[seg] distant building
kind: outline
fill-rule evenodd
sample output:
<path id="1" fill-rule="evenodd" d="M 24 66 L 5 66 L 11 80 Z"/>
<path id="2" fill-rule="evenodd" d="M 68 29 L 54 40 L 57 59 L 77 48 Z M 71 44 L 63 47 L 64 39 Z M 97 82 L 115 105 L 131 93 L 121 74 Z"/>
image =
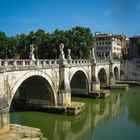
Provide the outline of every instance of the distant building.
<path id="1" fill-rule="evenodd" d="M 129 38 L 130 41 L 128 51 L 129 55 L 129 59 L 140 58 L 140 53 L 138 49 L 138 43 L 137 45 L 138 41 L 139 39 L 140 41 L 140 36 L 134 36 Z"/>
<path id="2" fill-rule="evenodd" d="M 99 33 L 95 33 L 94 44 L 95 52 L 98 57 L 105 57 L 106 55 L 106 58 L 109 54 L 111 52 L 114 58 L 118 58 L 122 57 L 123 53 L 126 53 L 126 37 L 123 35 L 115 35 L 111 34 Z"/>
<path id="3" fill-rule="evenodd" d="M 120 35 L 113 35 L 116 37 L 121 41 L 121 52 L 123 57 L 127 57 L 128 53 L 128 50 L 129 40 L 130 39 L 126 38 L 126 36 L 122 34 Z"/>

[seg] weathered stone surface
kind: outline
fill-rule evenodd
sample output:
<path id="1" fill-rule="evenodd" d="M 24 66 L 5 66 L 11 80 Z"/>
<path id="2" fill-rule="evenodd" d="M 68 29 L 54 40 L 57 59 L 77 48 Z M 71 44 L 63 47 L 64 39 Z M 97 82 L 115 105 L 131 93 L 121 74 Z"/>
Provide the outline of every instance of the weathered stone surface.
<path id="1" fill-rule="evenodd" d="M 37 128 L 30 127 L 19 125 L 13 124 L 10 126 L 10 130 L 9 131 L 5 133 L 0 135 L 0 140 L 47 140 L 47 138 L 44 138 L 42 132 L 41 134 L 41 130 Z"/>
<path id="2" fill-rule="evenodd" d="M 51 99 L 50 103 L 53 99 L 54 105 L 53 103 L 54 108 L 59 105 L 63 107 L 71 106 L 71 88 L 73 88 L 70 83 L 75 75 L 75 74 L 79 72 L 82 73 L 81 78 L 83 75 L 86 82 L 87 87 L 86 88 L 87 92 L 91 91 L 94 88 L 98 89 L 100 88 L 99 84 L 97 84 L 91 85 L 92 82 L 97 82 L 98 80 L 98 76 L 99 72 L 104 68 L 107 84 L 111 82 L 109 77 L 111 72 L 112 73 L 111 77 L 115 79 L 114 72 L 114 68 L 118 68 L 118 74 L 120 77 L 120 62 L 118 61 L 113 61 L 113 63 L 110 63 L 110 61 L 104 60 L 98 60 L 94 61 L 88 60 L 70 60 L 64 59 L 63 44 L 61 44 L 61 53 L 59 54 L 63 55 L 63 57 L 58 60 L 0 60 L 0 94 L 4 94 L 7 97 L 8 101 L 9 108 L 10 108 L 13 98 L 16 92 L 22 84 L 25 81 L 29 78 L 36 76 L 40 77 L 46 81 L 52 90 L 51 95 Z M 29 103 L 46 105 L 49 101 L 44 101 L 36 96 L 37 97 L 29 97 L 29 99 L 26 95 L 26 100 Z M 42 88 L 34 89 L 36 88 L 33 89 L 37 91 L 36 93 L 38 93 L 39 89 L 44 89 Z M 97 79 L 94 80 L 90 77 L 94 77 L 97 78 Z M 30 82 L 31 86 L 34 83 Z M 7 119 L 8 121 L 8 116 Z"/>

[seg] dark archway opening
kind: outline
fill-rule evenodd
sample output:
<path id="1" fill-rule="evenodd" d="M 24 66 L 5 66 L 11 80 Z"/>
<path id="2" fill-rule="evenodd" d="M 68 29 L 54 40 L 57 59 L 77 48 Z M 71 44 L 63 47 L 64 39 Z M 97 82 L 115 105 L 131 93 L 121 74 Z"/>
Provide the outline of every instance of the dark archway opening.
<path id="1" fill-rule="evenodd" d="M 114 77 L 116 81 L 119 80 L 119 72 L 117 67 L 115 67 L 114 70 Z"/>
<path id="2" fill-rule="evenodd" d="M 104 68 L 100 69 L 100 70 L 98 74 L 98 76 L 100 83 L 101 88 L 102 87 L 107 85 L 107 76 L 106 72 Z"/>
<path id="3" fill-rule="evenodd" d="M 80 71 L 77 71 L 73 76 L 70 83 L 71 89 L 71 91 L 72 95 L 76 95 L 87 94 L 88 92 L 88 81 L 86 75 L 85 76 L 84 72 Z"/>
<path id="4" fill-rule="evenodd" d="M 54 105 L 55 103 L 53 93 L 53 91 L 50 85 L 46 79 L 40 76 L 34 76 L 27 78 L 19 87 L 15 94 L 11 104 L 10 111 L 24 110 L 24 109 L 34 110 L 37 108 L 35 107 L 40 107 L 46 105 Z"/>

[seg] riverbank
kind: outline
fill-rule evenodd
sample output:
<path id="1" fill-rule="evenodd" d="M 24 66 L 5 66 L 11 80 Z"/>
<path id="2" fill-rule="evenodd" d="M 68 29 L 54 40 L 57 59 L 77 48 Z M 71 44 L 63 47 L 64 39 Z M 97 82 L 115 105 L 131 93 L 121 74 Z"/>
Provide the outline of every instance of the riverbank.
<path id="1" fill-rule="evenodd" d="M 15 124 L 11 124 L 10 126 L 10 130 L 9 131 L 5 133 L 0 135 L 0 140 L 47 140 L 47 138 L 44 138 L 42 133 L 40 129 L 26 126 L 19 125 Z"/>

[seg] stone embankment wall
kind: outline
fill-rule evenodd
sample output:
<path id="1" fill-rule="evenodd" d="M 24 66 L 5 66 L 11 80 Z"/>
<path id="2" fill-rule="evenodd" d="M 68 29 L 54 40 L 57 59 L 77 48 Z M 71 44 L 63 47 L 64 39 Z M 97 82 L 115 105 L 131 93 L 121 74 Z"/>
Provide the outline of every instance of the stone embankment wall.
<path id="1" fill-rule="evenodd" d="M 20 125 L 19 125 L 14 124 L 10 125 L 10 130 L 7 132 L 0 135 L 0 140 L 47 140 L 47 138 L 44 138 L 42 133 L 40 129 L 31 127 L 24 126 Z"/>
<path id="2" fill-rule="evenodd" d="M 136 81 L 140 81 L 140 66 L 137 65 L 139 64 L 132 62 L 134 61 L 125 61 L 121 63 L 120 71 L 121 75 L 120 73 L 121 76 L 121 80 L 125 80 Z"/>

